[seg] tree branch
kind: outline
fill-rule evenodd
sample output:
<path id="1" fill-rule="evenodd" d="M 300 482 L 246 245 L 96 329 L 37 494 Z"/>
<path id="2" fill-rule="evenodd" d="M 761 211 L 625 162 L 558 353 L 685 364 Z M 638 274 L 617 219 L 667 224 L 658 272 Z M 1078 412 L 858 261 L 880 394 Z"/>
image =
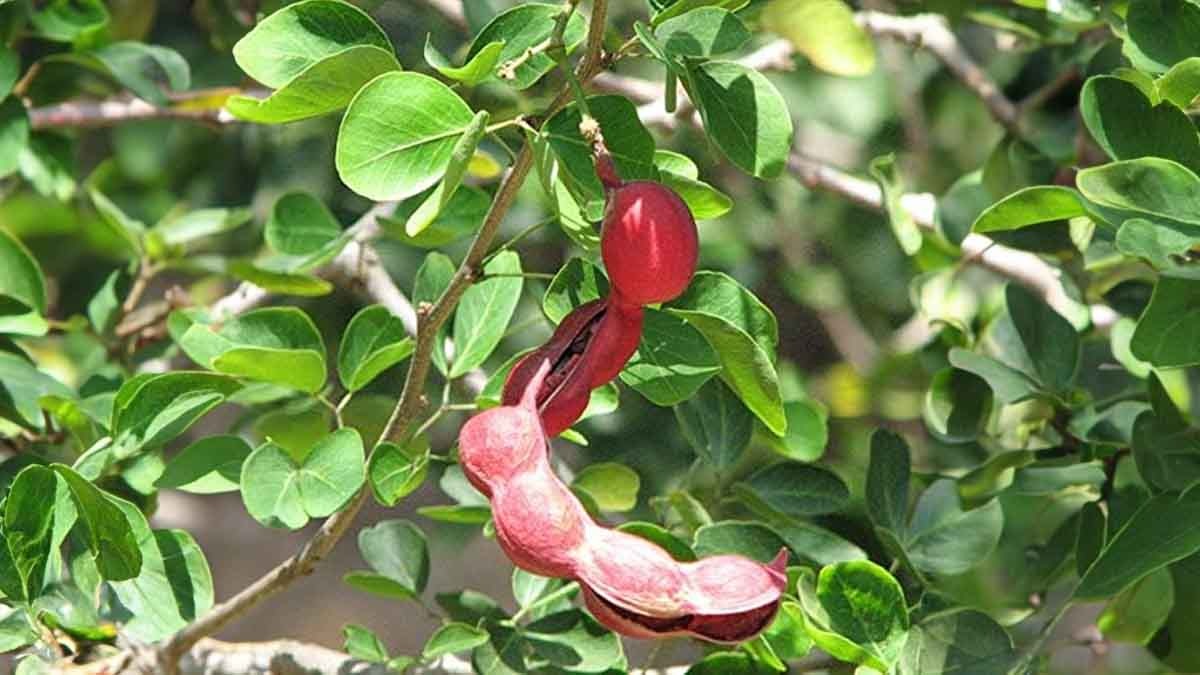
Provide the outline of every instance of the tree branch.
<path id="1" fill-rule="evenodd" d="M 1078 303 L 1067 295 L 1061 282 L 1061 271 L 1034 254 L 1005 246 L 983 235 L 970 232 L 960 244 L 964 260 L 1028 287 L 1059 312 L 1066 313 Z M 876 184 L 793 152 L 788 161 L 788 170 L 808 187 L 838 194 L 862 206 L 876 210 L 884 210 L 883 194 Z M 901 196 L 901 205 L 922 229 L 936 233 L 936 198 L 930 193 L 910 194 Z M 1099 327 L 1108 327 L 1118 316 L 1105 305 L 1093 305 L 1091 309 L 1092 321 Z"/>
<path id="2" fill-rule="evenodd" d="M 874 35 L 897 39 L 930 52 L 985 104 L 993 118 L 1015 136 L 1022 135 L 1019 110 L 1003 93 L 986 72 L 973 61 L 950 28 L 944 17 L 932 14 L 922 14 L 910 16 L 899 16 L 873 11 L 857 12 L 855 19 L 859 25 Z"/>
<path id="3" fill-rule="evenodd" d="M 190 121 L 214 125 L 222 125 L 239 122 L 234 116 L 222 107 L 189 107 L 187 103 L 211 97 L 222 104 L 227 95 L 246 92 L 231 88 L 218 90 L 202 90 L 187 92 L 176 97 L 174 105 L 161 107 L 136 97 L 126 96 L 103 100 L 87 100 L 69 101 L 48 106 L 28 109 L 28 113 L 32 129 L 69 128 L 95 128 L 112 126 L 127 122 L 158 119 L 168 119 Z"/>

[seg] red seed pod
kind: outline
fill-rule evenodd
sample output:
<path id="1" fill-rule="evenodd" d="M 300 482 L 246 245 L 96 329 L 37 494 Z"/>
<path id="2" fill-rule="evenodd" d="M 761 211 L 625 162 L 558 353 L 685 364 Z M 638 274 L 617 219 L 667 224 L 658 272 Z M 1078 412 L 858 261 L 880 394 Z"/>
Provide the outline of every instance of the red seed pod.
<path id="1" fill-rule="evenodd" d="M 629 636 L 647 638 L 685 633 L 714 642 L 736 642 L 749 639 L 768 626 L 778 608 L 786 585 L 786 549 L 768 566 L 737 555 L 719 555 L 684 564 L 673 559 L 664 549 L 647 540 L 599 525 L 591 519 L 577 498 L 550 469 L 547 440 L 542 432 L 537 397 L 552 367 L 549 359 L 541 359 L 517 404 L 495 408 L 476 415 L 461 430 L 459 440 L 460 459 L 466 477 L 490 499 L 499 544 L 517 567 L 539 574 L 579 580 L 587 606 L 601 623 Z"/>
<path id="2" fill-rule="evenodd" d="M 622 184 L 610 191 L 601 236 L 601 254 L 613 287 L 631 302 L 641 305 L 668 301 L 680 295 L 688 286 L 696 268 L 698 255 L 698 236 L 695 221 L 683 200 L 670 188 L 652 181 L 636 181 Z"/>
<path id="3" fill-rule="evenodd" d="M 589 609 L 602 623 L 625 635 L 644 638 L 689 634 L 714 642 L 739 642 L 751 638 L 769 625 L 775 614 L 787 582 L 786 572 L 787 550 L 783 549 L 768 566 L 741 556 L 719 555 L 688 563 L 679 563 L 654 544 L 633 535 L 605 528 L 589 531 L 588 556 L 581 559 L 577 575 L 585 589 L 584 597 Z"/>
<path id="4" fill-rule="evenodd" d="M 592 301 L 577 308 L 565 317 L 549 340 L 517 363 L 507 377 L 503 388 L 502 403 L 506 405 L 516 404 L 544 360 L 551 362 L 550 372 L 536 394 L 536 399 L 546 433 L 555 437 L 578 420 L 587 406 L 591 390 L 605 384 L 615 378 L 636 349 L 640 340 L 643 314 L 641 307 L 629 304 L 614 294 L 605 299 Z"/>

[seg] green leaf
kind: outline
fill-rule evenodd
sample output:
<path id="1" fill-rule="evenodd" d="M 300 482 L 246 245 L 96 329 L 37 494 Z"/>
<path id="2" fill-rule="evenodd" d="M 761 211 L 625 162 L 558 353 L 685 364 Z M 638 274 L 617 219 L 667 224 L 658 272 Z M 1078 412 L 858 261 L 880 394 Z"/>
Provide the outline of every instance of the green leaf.
<path id="1" fill-rule="evenodd" d="M 234 379 L 221 375 L 201 372 L 175 371 L 126 381 L 117 393 L 110 426 L 114 440 L 113 449 L 118 457 L 127 456 L 140 450 L 151 449 L 162 445 L 179 435 L 241 387 Z"/>
<path id="2" fill-rule="evenodd" d="M 1144 157 L 1158 157 L 1175 161 L 1193 168 L 1200 167 L 1200 136 L 1184 111 L 1169 102 L 1150 101 L 1137 86 L 1121 78 L 1110 76 L 1096 76 L 1088 79 L 1080 94 L 1080 112 L 1084 122 L 1097 142 L 1113 159 L 1122 160 Z"/>
<path id="3" fill-rule="evenodd" d="M 665 52 L 674 57 L 709 57 L 737 50 L 750 38 L 750 34 L 743 23 L 731 11 L 718 7 L 703 7 L 661 22 L 654 31 L 655 36 L 662 44 Z"/>
<path id="4" fill-rule="evenodd" d="M 571 485 L 573 489 L 581 491 L 590 496 L 600 510 L 606 512 L 625 512 L 634 509 L 637 503 L 637 496 L 640 485 L 638 474 L 632 469 L 622 464 L 613 462 L 602 462 L 589 465 L 576 475 Z"/>
<path id="5" fill-rule="evenodd" d="M 370 45 L 391 52 L 392 46 L 385 33 L 365 12 L 351 4 L 337 0 L 305 0 L 287 6 L 269 15 L 234 45 L 233 54 L 238 66 L 252 78 L 269 87 L 279 89 L 316 63 L 355 45 Z"/>
<path id="6" fill-rule="evenodd" d="M 429 463 L 429 439 L 423 435 L 414 439 L 403 447 L 389 442 L 380 443 L 371 454 L 367 468 L 367 476 L 377 501 L 388 507 L 395 506 L 398 502 L 421 486 L 427 474 Z"/>
<path id="7" fill-rule="evenodd" d="M 682 198 L 695 219 L 699 221 L 721 217 L 732 209 L 733 201 L 729 196 L 715 189 L 709 184 L 668 171 L 660 170 L 660 178 L 662 183 L 670 188 Z"/>
<path id="8" fill-rule="evenodd" d="M 968 371 L 947 367 L 935 375 L 926 393 L 924 409 L 924 419 L 928 428 L 939 438 L 948 442 L 966 442 L 976 439 L 983 431 L 992 411 L 993 393 L 987 382 L 982 378 Z"/>
<path id="9" fill-rule="evenodd" d="M 463 295 L 456 309 L 453 331 L 455 348 L 455 356 L 449 372 L 450 379 L 459 378 L 483 364 L 498 345 L 517 306 L 521 293 L 523 279 L 518 275 L 522 273 L 519 255 L 512 251 L 504 251 L 495 256 L 483 267 L 484 279 L 473 284 Z M 488 275 L 505 275 L 488 279 Z"/>
<path id="10" fill-rule="evenodd" d="M 489 640 L 488 632 L 468 624 L 456 622 L 441 625 L 428 640 L 422 650 L 422 658 L 426 660 L 432 660 L 448 654 L 462 652 L 484 644 Z"/>
<path id="11" fill-rule="evenodd" d="M 952 609 L 928 617 L 913 627 L 898 667 L 898 675 L 954 675 L 968 673 L 975 675 L 1008 675 L 1019 659 L 1011 638 L 1002 626 L 985 613 L 971 609 Z"/>
<path id="12" fill-rule="evenodd" d="M 685 320 L 700 331 L 715 350 L 722 364 L 722 378 L 771 431 L 780 436 L 786 429 L 786 418 L 774 366 L 774 356 L 778 338 L 778 327 L 774 316 L 754 295 L 723 273 L 699 272 L 688 289 L 667 308 L 669 312 Z"/>
<path id="13" fill-rule="evenodd" d="M 654 162 L 655 142 L 649 131 L 643 126 L 633 103 L 623 96 L 595 96 L 588 99 L 589 112 L 599 124 L 606 144 L 609 148 L 619 175 L 626 180 L 655 180 L 659 178 Z M 543 127 L 544 136 L 558 161 L 561 179 L 585 213 L 601 213 L 605 192 L 595 171 L 591 144 L 580 133 L 581 114 L 577 106 L 572 105 L 555 114 Z"/>
<path id="14" fill-rule="evenodd" d="M 664 549 L 676 560 L 682 562 L 696 561 L 697 557 L 690 545 L 664 528 L 654 523 L 635 521 L 629 521 L 622 524 L 616 528 L 623 532 L 635 535 L 652 542 Z"/>
<path id="15" fill-rule="evenodd" d="M 692 546 L 697 556 L 701 558 L 721 554 L 739 554 L 764 563 L 771 561 L 786 545 L 776 532 L 761 523 L 750 521 L 722 521 L 700 527 L 695 533 Z"/>
<path id="16" fill-rule="evenodd" d="M 315 443 L 305 456 L 295 458 L 279 445 L 269 441 L 253 451 L 243 464 L 240 483 L 244 502 L 248 512 L 264 526 L 298 529 L 306 524 L 310 518 L 326 517 L 341 509 L 360 489 L 365 479 L 364 452 L 361 438 L 355 429 L 343 428 L 329 434 Z"/>
<path id="17" fill-rule="evenodd" d="M 1200 362 L 1200 344 L 1191 337 L 1200 326 L 1200 314 L 1196 310 L 1196 301 L 1200 296 L 1200 276 L 1188 269 L 1163 273 L 1155 286 L 1150 302 L 1138 322 L 1130 342 L 1130 349 L 1134 356 L 1155 366 L 1167 368 L 1193 365 Z"/>
<path id="18" fill-rule="evenodd" d="M 960 505 L 956 484 L 953 480 L 941 479 L 934 482 L 919 498 L 909 527 L 903 541 L 906 554 L 912 564 L 923 571 L 938 575 L 954 575 L 967 571 L 987 558 L 997 546 L 1004 523 L 1004 515 L 999 502 L 993 499 L 982 506 L 965 512 Z"/>
<path id="19" fill-rule="evenodd" d="M 94 34 L 107 25 L 110 16 L 102 0 L 52 0 L 29 15 L 30 22 L 39 37 L 61 42 L 72 42 L 84 37 Z"/>
<path id="20" fill-rule="evenodd" d="M 512 592 L 518 606 L 523 609 L 531 606 L 550 591 L 561 586 L 560 580 L 534 574 L 514 566 L 511 581 Z"/>
<path id="21" fill-rule="evenodd" d="M 775 511 L 793 517 L 813 516 L 837 512 L 846 507 L 850 500 L 849 490 L 843 481 L 835 474 L 825 469 L 792 462 L 784 462 L 763 467 L 737 486 L 749 491 Z"/>
<path id="22" fill-rule="evenodd" d="M 1118 231 L 1115 242 L 1118 250 L 1127 256 L 1145 259 L 1152 265 L 1160 269 L 1170 269 L 1186 259 L 1186 255 L 1200 240 L 1200 230 L 1194 226 L 1181 224 L 1163 220 L 1151 220 L 1140 218 L 1129 218 L 1123 222 Z"/>
<path id="23" fill-rule="evenodd" d="M 1188 168 L 1167 159 L 1144 157 L 1139 159 L 1121 161 L 1081 170 L 1076 177 L 1077 187 L 1086 198 L 1104 207 L 1133 212 L 1153 217 L 1167 218 L 1194 225 L 1200 225 L 1200 179 Z"/>
<path id="24" fill-rule="evenodd" d="M 0 179 L 15 172 L 19 165 L 19 158 L 29 139 L 30 131 L 30 122 L 24 106 L 16 97 L 10 96 L 0 101 Z"/>
<path id="25" fill-rule="evenodd" d="M 9 611 L 4 609 L 4 616 L 0 620 L 0 654 L 14 651 L 32 644 L 38 640 L 38 634 L 30 624 L 25 611 L 13 609 Z"/>
<path id="26" fill-rule="evenodd" d="M 319 251 L 343 233 L 341 225 L 323 202 L 307 192 L 289 192 L 277 199 L 265 226 L 264 237 L 268 245 L 277 252 L 288 255 L 304 256 Z"/>
<path id="27" fill-rule="evenodd" d="M 130 286 L 130 277 L 123 269 L 116 269 L 108 276 L 100 290 L 92 297 L 88 304 L 87 313 L 93 328 L 98 334 L 107 335 L 112 331 L 121 315 L 120 309 Z"/>
<path id="28" fill-rule="evenodd" d="M 39 402 L 44 396 L 57 396 L 68 399 L 74 399 L 73 392 L 57 380 L 41 371 L 23 357 L 6 351 L 0 351 L 0 418 L 8 420 L 27 428 L 40 429 L 44 427 L 44 418 Z"/>
<path id="29" fill-rule="evenodd" d="M 1133 427 L 1132 452 L 1137 465 L 1139 474 L 1147 484 L 1156 489 L 1167 491 L 1183 491 L 1200 480 L 1200 431 L 1187 425 L 1177 425 L 1150 411 L 1145 411 L 1138 416 Z"/>
<path id="30" fill-rule="evenodd" d="M 158 106 L 169 106 L 169 100 L 162 90 L 163 85 L 174 91 L 182 91 L 190 88 L 191 78 L 190 67 L 182 55 L 170 48 L 131 41 L 113 42 L 100 48 L 74 54 L 56 55 L 54 59 L 75 63 L 107 74 L 138 97 Z"/>
<path id="31" fill-rule="evenodd" d="M 487 129 L 488 110 L 480 110 L 471 121 L 451 152 L 449 165 L 442 180 L 408 218 L 404 226 L 404 233 L 410 238 L 420 237 L 450 202 L 455 192 L 462 183 L 462 179 Z"/>
<path id="32" fill-rule="evenodd" d="M 814 462 L 820 459 L 824 453 L 828 442 L 828 412 L 823 404 L 816 400 L 787 401 L 784 405 L 787 424 L 787 429 L 783 437 L 768 433 L 761 436 L 769 448 L 787 459 L 802 462 Z"/>
<path id="33" fill-rule="evenodd" d="M 443 522 L 466 525 L 482 525 L 488 522 L 492 517 L 490 507 L 486 506 L 464 505 L 437 505 L 420 507 L 416 510 L 419 514 L 432 520 Z"/>
<path id="34" fill-rule="evenodd" d="M 889 673 L 900 658 L 908 638 L 909 618 L 901 586 L 886 570 L 871 562 L 863 560 L 838 563 L 822 568 L 814 588 L 811 572 L 802 573 L 798 585 L 808 630 L 817 645 L 839 659 L 865 665 Z"/>
<path id="35" fill-rule="evenodd" d="M 1172 103 L 1182 109 L 1187 109 L 1200 92 L 1200 57 L 1193 56 L 1185 59 L 1175 64 L 1164 74 L 1157 79 L 1156 84 L 1157 92 L 1163 99 Z"/>
<path id="36" fill-rule="evenodd" d="M 137 577 L 143 566 L 143 555 L 139 546 L 138 534 L 124 508 L 124 502 L 105 493 L 67 466 L 55 463 L 51 468 L 65 481 L 75 502 L 79 518 L 86 528 L 86 540 L 100 575 L 110 581 L 121 581 Z"/>
<path id="37" fill-rule="evenodd" d="M 427 64 L 434 68 L 445 77 L 462 83 L 468 86 L 475 86 L 491 77 L 502 55 L 505 45 L 504 41 L 493 42 L 482 46 L 463 66 L 456 67 L 439 51 L 432 45 L 432 34 L 427 35 L 424 51 L 424 57 Z"/>
<path id="38" fill-rule="evenodd" d="M 400 319 L 382 305 L 372 305 L 361 310 L 352 318 L 343 335 L 338 354 L 338 372 L 342 382 L 348 391 L 358 391 L 387 369 L 403 361 L 412 353 L 414 346 L 413 340 L 409 337 Z"/>
<path id="39" fill-rule="evenodd" d="M 865 490 L 867 512 L 875 526 L 901 535 L 907 530 L 911 468 L 910 448 L 901 436 L 884 429 L 878 429 L 872 434 L 870 455 Z"/>
<path id="40" fill-rule="evenodd" d="M 687 81 L 689 94 L 699 109 L 706 131 L 717 146 L 732 163 L 753 176 L 761 178 L 775 178 L 783 171 L 792 144 L 793 126 L 790 114 L 782 97 L 768 79 L 756 71 L 737 63 L 725 61 L 706 61 L 689 67 Z"/>
<path id="41" fill-rule="evenodd" d="M 478 111 L 452 149 L 451 157 L 443 178 L 432 191 L 409 217 L 405 226 L 405 234 L 411 238 L 419 237 L 436 219 L 441 212 L 450 202 L 455 192 L 459 187 L 470 163 L 486 131 L 490 113 L 486 111 Z"/>
<path id="42" fill-rule="evenodd" d="M 284 272 L 277 272 L 261 268 L 245 261 L 231 261 L 228 266 L 228 272 L 239 280 L 248 282 L 276 294 L 304 297 L 321 297 L 333 291 L 333 284 L 326 280 L 309 275 Z"/>
<path id="43" fill-rule="evenodd" d="M 124 242 L 130 252 L 140 255 L 144 248 L 142 239 L 146 231 L 145 224 L 128 216 L 121 208 L 104 194 L 92 186 L 88 191 L 89 197 L 92 203 L 100 217 L 99 224 L 104 226 L 119 239 Z"/>
<path id="44" fill-rule="evenodd" d="M 1115 595 L 1145 576 L 1171 563 L 1186 557 L 1200 550 L 1200 490 L 1192 489 L 1182 495 L 1172 494 L 1157 495 L 1145 501 L 1117 532 L 1111 536 L 1095 560 L 1083 575 L 1073 597 L 1082 600 L 1105 599 Z"/>
<path id="45" fill-rule="evenodd" d="M 703 270 L 697 272 L 689 286 L 682 295 L 671 303 L 671 307 L 703 312 L 724 318 L 751 336 L 771 357 L 772 361 L 779 341 L 779 331 L 777 319 L 769 308 L 750 291 L 730 276 L 720 272 Z"/>
<path id="46" fill-rule="evenodd" d="M 893 231 L 899 244 L 907 255 L 915 255 L 921 247 L 923 238 L 919 228 L 909 211 L 901 205 L 900 199 L 906 190 L 901 176 L 895 165 L 895 154 L 889 154 L 875 158 L 869 166 L 869 172 L 879 186 L 883 195 L 886 212 Z"/>
<path id="47" fill-rule="evenodd" d="M 170 246 L 182 245 L 201 238 L 216 235 L 239 227 L 251 219 L 253 213 L 248 209 L 211 208 L 191 211 L 175 218 L 167 219 L 156 224 L 149 232 L 161 238 L 161 242 Z"/>
<path id="48" fill-rule="evenodd" d="M 1064 392 L 1073 384 L 1080 362 L 1080 341 L 1074 326 L 1026 288 L 1015 283 L 1009 283 L 1006 288 L 1006 298 L 1008 310 L 1020 339 L 1042 384 L 1049 390 L 1055 392 Z"/>
<path id="49" fill-rule="evenodd" d="M 61 541 L 55 542 L 53 536 L 56 526 L 62 528 L 64 524 L 56 524 L 57 519 L 69 517 L 70 523 L 65 523 L 64 532 L 75 521 L 75 512 L 68 513 L 55 507 L 59 480 L 53 471 L 43 466 L 34 465 L 24 468 L 12 483 L 4 502 L 2 531 L 17 578 L 13 579 L 22 592 L 14 598 L 32 601 L 40 595 L 46 575 L 47 566 Z M 8 581 L 3 586 L 8 589 Z"/>
<path id="50" fill-rule="evenodd" d="M 726 385 L 719 380 L 710 380 L 692 397 L 675 406 L 675 415 L 684 436 L 700 458 L 718 470 L 726 469 L 735 464 L 750 441 L 753 431 L 753 418 L 750 412 Z"/>
<path id="51" fill-rule="evenodd" d="M 1001 404 L 1010 404 L 1034 397 L 1038 392 L 1039 387 L 1024 373 L 988 356 L 960 348 L 952 348 L 949 353 L 949 361 L 956 368 L 976 374 L 986 380 L 992 390 L 997 402 Z"/>
<path id="52" fill-rule="evenodd" d="M 486 627 L 490 637 L 489 642 L 473 650 L 471 662 L 474 671 L 482 675 L 519 675 L 528 672 L 525 655 L 527 644 L 519 631 L 494 622 L 487 622 Z"/>
<path id="53" fill-rule="evenodd" d="M 876 59 L 873 43 L 864 30 L 856 23 L 852 9 L 840 0 L 771 0 L 763 10 L 763 27 L 786 38 L 797 51 L 805 56 L 818 68 L 835 75 L 854 77 L 869 75 L 874 69 Z"/>
<path id="54" fill-rule="evenodd" d="M 762 675 L 762 671 L 754 658 L 748 654 L 742 652 L 722 651 L 716 651 L 708 654 L 693 665 L 686 671 L 685 675 Z M 687 0 L 680 0 L 678 4 Z"/>
<path id="55" fill-rule="evenodd" d="M 77 186 L 75 179 L 75 144 L 71 139 L 55 133 L 47 132 L 38 132 L 32 134 L 18 161 L 20 173 L 33 187 L 39 194 L 65 203 L 74 196 Z M 0 81 L 3 77 L 3 53 L 0 49 Z"/>
<path id="56" fill-rule="evenodd" d="M 651 0 L 650 5 L 656 11 L 652 17 L 651 25 L 656 27 L 669 20 L 703 7 L 717 7 L 725 9 L 731 12 L 736 12 L 748 4 L 747 0 L 678 0 L 670 2 L 663 0 Z M 648 28 L 638 22 L 635 26 L 635 31 L 640 38 L 644 35 L 653 37 Z M 656 53 L 655 58 L 661 58 Z"/>
<path id="57" fill-rule="evenodd" d="M 178 340 L 184 351 L 196 362 L 223 373 L 275 384 L 312 393 L 324 386 L 326 375 L 325 352 L 321 336 L 312 320 L 301 309 L 290 307 L 271 307 L 248 312 L 227 322 L 217 334 L 203 324 L 192 325 Z"/>
<path id="58" fill-rule="evenodd" d="M 1124 43 L 1124 52 L 1137 67 L 1152 72 L 1162 72 L 1183 59 L 1200 54 L 1197 48 L 1197 39 L 1200 35 L 1200 9 L 1186 0 L 1138 0 L 1129 4 L 1126 20 L 1127 37 Z"/>
<path id="59" fill-rule="evenodd" d="M 1037 465 L 1024 467 L 1017 472 L 1012 485 L 1007 492 L 1012 495 L 1035 496 L 1042 496 L 1055 494 L 1065 490 L 1080 491 L 1086 495 L 1098 488 L 1105 481 L 1105 473 L 1098 462 L 1093 461 L 1065 466 L 1043 466 Z"/>
<path id="60" fill-rule="evenodd" d="M 361 555 L 379 577 L 385 579 L 406 592 L 409 598 L 417 597 L 423 592 L 428 580 L 429 568 L 429 558 L 425 536 L 417 526 L 405 520 L 384 520 L 359 532 L 358 543 Z M 370 590 L 361 586 L 355 586 L 363 590 Z M 347 583 L 355 584 L 348 579 Z"/>
<path id="61" fill-rule="evenodd" d="M 644 312 L 642 335 L 637 351 L 621 372 L 621 380 L 656 405 L 664 407 L 688 402 L 715 374 L 721 372 L 721 362 L 702 332 L 683 319 L 667 312 L 646 308 Z"/>
<path id="62" fill-rule="evenodd" d="M 1166 622 L 1175 599 L 1174 585 L 1170 571 L 1165 568 L 1160 568 L 1136 582 L 1111 599 L 1096 620 L 1096 625 L 1107 640 L 1137 644 L 1147 644 Z"/>
<path id="63" fill-rule="evenodd" d="M 0 229 L 0 298 L 3 302 L 3 314 L 0 318 L 0 332 L 18 332 L 22 334 L 41 335 L 46 332 L 45 323 L 40 316 L 46 312 L 46 292 L 43 274 L 38 263 L 20 241 L 4 229 Z M 23 331 L 10 331 L 9 328 L 27 328 Z"/>
<path id="64" fill-rule="evenodd" d="M 548 286 L 542 300 L 543 311 L 552 322 L 558 324 L 574 309 L 590 301 L 606 297 L 609 290 L 609 282 L 598 266 L 582 258 L 571 258 L 558 271 Z"/>
<path id="65" fill-rule="evenodd" d="M 492 77 L 498 79 L 513 60 L 526 57 L 526 52 L 550 38 L 562 6 L 557 4 L 525 3 L 507 10 L 497 15 L 475 36 L 467 55 L 468 63 L 495 42 L 504 42 Z M 504 80 L 517 89 L 527 89 L 556 66 L 556 62 L 543 49 L 529 57 L 513 70 L 511 79 Z M 568 55 L 582 40 L 586 31 L 583 19 L 578 13 L 573 12 L 567 22 L 563 36 L 564 46 Z"/>
<path id="66" fill-rule="evenodd" d="M 480 227 L 491 204 L 491 196 L 482 189 L 464 184 L 458 188 L 430 224 L 417 237 L 409 237 L 404 230 L 408 218 L 424 200 L 420 194 L 397 206 L 394 218 L 379 218 L 380 222 L 387 233 L 405 244 L 421 248 L 439 248 L 474 234 Z"/>
<path id="67" fill-rule="evenodd" d="M 484 619 L 503 620 L 508 616 L 491 597 L 473 590 L 464 590 L 455 592 L 439 593 L 435 598 L 437 603 L 451 620 L 471 623 L 476 623 Z"/>
<path id="68" fill-rule="evenodd" d="M 1069 219 L 1086 215 L 1086 211 L 1079 193 L 1072 189 L 1053 185 L 1041 185 L 1023 188 L 1008 195 L 988 208 L 977 217 L 971 229 L 976 232 L 989 232 L 1017 230 L 1030 225 Z"/>
<path id="69" fill-rule="evenodd" d="M 200 548 L 190 534 L 181 530 L 151 530 L 144 516 L 131 503 L 119 501 L 119 505 L 131 524 L 143 561 L 140 572 L 135 578 L 111 583 L 114 592 L 132 616 L 121 628 L 133 638 L 147 642 L 160 640 L 185 627 L 212 607 L 214 599 L 213 581 L 208 564 Z"/>
<path id="70" fill-rule="evenodd" d="M 161 488 L 172 488 L 196 494 L 212 494 L 236 491 L 240 488 L 240 480 L 243 464 L 252 451 L 250 445 L 240 437 L 232 435 L 219 435 L 203 438 L 191 444 L 172 458 L 165 467 L 162 474 L 155 482 L 155 486 Z"/>
<path id="71" fill-rule="evenodd" d="M 386 647 L 374 632 L 363 626 L 356 624 L 348 624 L 343 627 L 343 646 L 346 652 L 354 658 L 369 661 L 375 663 L 383 663 L 389 658 Z"/>
<path id="72" fill-rule="evenodd" d="M 359 90 L 347 109 L 339 130 L 335 158 L 338 174 L 346 185 L 362 196 L 379 201 L 405 199 L 433 186 L 445 173 L 459 139 L 470 128 L 474 115 L 462 99 L 445 85 L 428 76 L 406 72 L 391 72 L 377 77 Z M 395 119 L 406 120 L 402 125 L 394 124 Z"/>
<path id="73" fill-rule="evenodd" d="M 797 603 L 792 601 L 783 601 L 780 606 L 778 613 L 772 623 L 761 636 L 770 646 L 777 658 L 786 661 L 802 658 L 810 652 L 813 646 L 813 642 L 804 629 L 804 620 L 801 606 Z"/>
<path id="74" fill-rule="evenodd" d="M 264 124 L 279 124 L 293 122 L 336 112 L 347 106 L 361 88 L 377 76 L 402 69 L 392 51 L 372 45 L 354 45 L 316 61 L 284 83 L 264 99 L 241 95 L 230 96 L 225 102 L 225 108 L 239 119 Z"/>
<path id="75" fill-rule="evenodd" d="M 966 507 L 973 508 L 982 505 L 1008 488 L 1014 481 L 1017 470 L 1036 461 L 1036 454 L 1030 450 L 1015 450 L 1000 453 L 992 456 L 957 480 L 959 498 Z"/>
<path id="76" fill-rule="evenodd" d="M 623 662 L 624 656 L 620 639 L 580 609 L 570 609 L 549 615 L 527 625 L 522 632 L 536 654 L 558 668 L 569 668 L 572 673 L 603 673 Z"/>

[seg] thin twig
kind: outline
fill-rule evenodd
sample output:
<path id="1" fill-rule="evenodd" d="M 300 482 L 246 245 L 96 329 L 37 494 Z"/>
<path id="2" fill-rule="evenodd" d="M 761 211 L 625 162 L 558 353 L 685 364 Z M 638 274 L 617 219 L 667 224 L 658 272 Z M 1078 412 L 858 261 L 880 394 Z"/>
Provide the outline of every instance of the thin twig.
<path id="1" fill-rule="evenodd" d="M 223 104 L 225 97 L 233 93 L 262 94 L 261 89 L 251 92 L 228 88 L 216 90 L 199 90 L 178 95 L 170 106 L 158 106 L 139 98 L 127 96 L 101 100 L 76 100 L 30 109 L 28 113 L 32 129 L 106 127 L 132 121 L 162 119 L 184 120 L 214 125 L 230 124 L 239 121 L 220 105 L 200 107 L 188 105 L 192 102 L 210 98 Z"/>
<path id="2" fill-rule="evenodd" d="M 987 106 L 993 118 L 1015 136 L 1022 136 L 1019 110 L 1005 95 L 985 71 L 978 66 L 962 46 L 943 16 L 931 14 L 922 14 L 910 16 L 899 16 L 873 11 L 858 12 L 855 17 L 860 26 L 875 35 L 897 39 L 930 52 Z"/>

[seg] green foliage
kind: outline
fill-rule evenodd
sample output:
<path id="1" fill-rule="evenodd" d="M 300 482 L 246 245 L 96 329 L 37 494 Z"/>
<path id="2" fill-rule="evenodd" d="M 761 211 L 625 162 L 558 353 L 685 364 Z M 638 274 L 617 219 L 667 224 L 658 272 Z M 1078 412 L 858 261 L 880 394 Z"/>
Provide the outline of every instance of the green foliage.
<path id="1" fill-rule="evenodd" d="M 510 369 L 577 306 L 611 295 L 600 250 L 607 193 L 594 161 L 603 147 L 622 181 L 655 180 L 677 192 L 700 225 L 700 268 L 682 296 L 646 308 L 638 349 L 614 381 L 594 389 L 582 419 L 553 444 L 553 469 L 593 518 L 659 546 L 681 564 L 720 554 L 768 561 L 787 551 L 789 584 L 768 627 L 745 644 L 670 654 L 688 673 L 775 673 L 819 663 L 891 674 L 1077 672 L 1063 626 L 1091 622 L 1100 638 L 1086 667 L 1107 672 L 1199 672 L 1200 430 L 1195 426 L 1200 358 L 1200 140 L 1193 117 L 1200 92 L 1200 10 L 1194 2 L 929 4 L 892 14 L 835 0 L 649 0 L 621 5 L 465 2 L 436 5 L 325 0 L 194 3 L 0 0 L 0 652 L 17 652 L 16 673 L 36 673 L 132 655 L 131 644 L 157 648 L 189 625 L 205 635 L 318 565 L 371 499 L 397 513 L 356 530 L 364 567 L 345 575 L 342 590 L 421 604 L 434 572 L 436 629 L 396 652 L 363 622 L 343 626 L 344 652 L 381 670 L 437 669 L 455 654 L 479 673 L 629 673 L 622 641 L 589 613 L 579 583 L 513 570 L 510 599 L 462 588 L 503 586 L 510 569 L 476 564 L 473 547 L 510 543 L 492 520 L 494 504 L 466 478 L 454 439 L 466 418 L 498 404 Z M 311 529 L 309 544 L 228 605 L 215 605 L 213 576 L 197 541 L 223 543 L 211 526 Z M 188 531 L 150 527 L 178 515 L 171 491 L 188 492 Z M 221 494 L 237 491 L 246 511 L 220 512 Z M 462 557 L 472 578 L 449 578 L 448 557 Z M 554 364 L 566 368 L 585 350 L 575 344 Z"/>

